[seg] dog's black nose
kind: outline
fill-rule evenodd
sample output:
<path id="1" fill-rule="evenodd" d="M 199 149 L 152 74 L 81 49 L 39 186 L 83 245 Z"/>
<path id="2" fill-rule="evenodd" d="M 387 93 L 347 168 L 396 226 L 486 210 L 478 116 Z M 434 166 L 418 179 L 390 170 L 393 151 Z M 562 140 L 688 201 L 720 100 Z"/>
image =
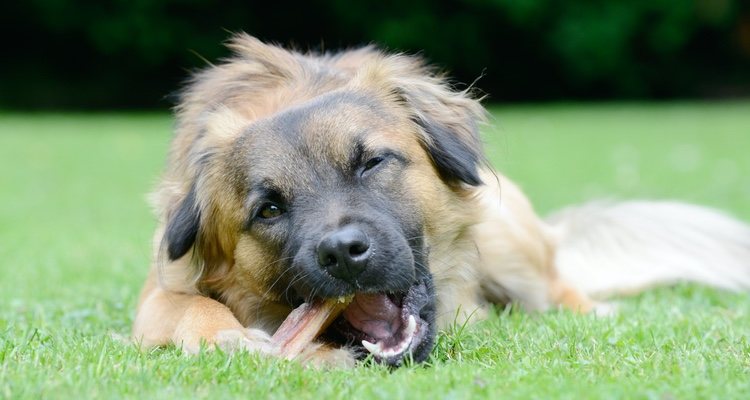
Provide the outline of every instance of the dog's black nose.
<path id="1" fill-rule="evenodd" d="M 331 275 L 335 277 L 351 283 L 358 277 L 365 268 L 371 253 L 370 248 L 370 242 L 368 236 L 361 230 L 353 226 L 345 226 L 344 228 L 328 234 L 324 236 L 317 246 L 318 263 L 323 268 Z"/>

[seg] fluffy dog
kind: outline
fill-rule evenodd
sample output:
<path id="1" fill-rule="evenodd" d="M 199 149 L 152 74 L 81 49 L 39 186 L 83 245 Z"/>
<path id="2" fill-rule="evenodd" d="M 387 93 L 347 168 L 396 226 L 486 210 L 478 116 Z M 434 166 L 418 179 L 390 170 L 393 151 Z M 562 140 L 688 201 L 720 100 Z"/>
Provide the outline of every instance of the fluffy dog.
<path id="1" fill-rule="evenodd" d="M 469 91 L 455 91 L 417 57 L 383 53 L 371 47 L 330 55 L 302 54 L 262 43 L 246 35 L 238 35 L 229 43 L 235 56 L 196 75 L 182 94 L 168 165 L 153 200 L 160 220 L 154 239 L 154 262 L 140 299 L 133 335 L 146 346 L 175 343 L 190 353 L 204 345 L 274 354 L 269 337 L 295 306 L 311 299 L 354 295 L 354 300 L 323 336 L 300 354 L 301 362 L 348 365 L 369 352 L 380 362 L 399 366 L 407 357 L 420 362 L 429 356 L 437 331 L 451 322 L 484 317 L 492 304 L 516 302 L 529 311 L 561 306 L 582 313 L 605 309 L 591 299 L 685 279 L 731 289 L 750 288 L 750 228 L 716 211 L 678 203 L 633 202 L 610 205 L 589 205 L 565 211 L 546 221 L 539 218 L 522 192 L 508 179 L 492 170 L 485 160 L 478 131 L 486 112 Z"/>

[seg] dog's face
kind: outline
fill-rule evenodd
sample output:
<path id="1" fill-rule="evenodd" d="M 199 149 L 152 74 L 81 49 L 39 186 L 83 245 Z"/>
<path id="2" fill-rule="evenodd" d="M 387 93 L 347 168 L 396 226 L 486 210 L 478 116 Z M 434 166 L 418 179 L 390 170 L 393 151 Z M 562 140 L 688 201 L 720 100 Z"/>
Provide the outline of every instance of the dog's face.
<path id="1" fill-rule="evenodd" d="M 381 361 L 396 366 L 408 357 L 420 362 L 427 358 L 434 342 L 436 302 L 428 256 L 431 233 L 435 231 L 448 202 L 455 202 L 463 186 L 479 184 L 477 145 L 460 140 L 445 124 L 411 108 L 408 91 L 398 100 L 359 88 L 335 90 L 291 105 L 247 124 L 208 151 L 199 145 L 195 151 L 200 167 L 189 192 L 171 214 L 165 237 L 170 259 L 182 258 L 192 247 L 205 264 L 215 265 L 205 271 L 206 282 L 215 282 L 210 290 L 229 302 L 239 286 L 245 294 L 294 306 L 314 298 L 333 298 L 354 295 L 354 300 L 324 335 L 333 342 L 364 348 Z"/>
<path id="2" fill-rule="evenodd" d="M 405 140 L 403 133 L 408 128 L 380 104 L 365 96 L 345 92 L 325 95 L 297 107 L 293 107 L 249 127 L 238 140 L 231 156 L 231 166 L 239 166 L 239 181 L 245 182 L 247 219 L 244 228 L 245 243 L 252 242 L 254 249 L 244 248 L 238 251 L 256 253 L 259 247 L 277 261 L 270 275 L 278 281 L 270 289 L 294 303 L 316 297 L 332 298 L 356 294 L 353 303 L 333 327 L 331 335 L 349 343 L 361 344 L 363 339 L 380 346 L 376 355 L 387 362 L 398 363 L 408 350 L 416 359 L 422 359 L 428 354 L 434 334 L 434 297 L 426 257 L 423 209 L 411 183 L 418 179 L 412 176 L 431 167 L 415 140 Z"/>
<path id="3" fill-rule="evenodd" d="M 407 291 L 417 279 L 417 265 L 425 265 L 423 243 L 423 212 L 409 184 L 410 176 L 423 160 L 415 160 L 413 147 L 419 144 L 397 139 L 399 132 L 398 120 L 370 99 L 350 93 L 332 93 L 284 111 L 251 125 L 238 139 L 232 150 L 230 163 L 246 195 L 247 218 L 242 235 L 264 245 L 264 252 L 273 249 L 274 258 L 286 260 L 274 276 L 287 275 L 292 297 L 338 297 L 357 292 Z"/>

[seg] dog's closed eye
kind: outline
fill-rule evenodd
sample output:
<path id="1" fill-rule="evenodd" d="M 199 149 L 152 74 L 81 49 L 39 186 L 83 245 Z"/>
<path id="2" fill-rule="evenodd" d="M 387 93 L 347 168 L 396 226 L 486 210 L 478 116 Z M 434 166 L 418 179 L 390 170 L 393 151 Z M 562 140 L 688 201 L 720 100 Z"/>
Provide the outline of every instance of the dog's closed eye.
<path id="1" fill-rule="evenodd" d="M 364 176 L 380 165 L 381 165 L 385 158 L 384 156 L 378 156 L 371 158 L 364 164 L 361 172 L 361 176 L 365 177 Z"/>
<path id="2" fill-rule="evenodd" d="M 379 170 L 387 166 L 392 160 L 403 165 L 408 163 L 408 161 L 402 154 L 392 151 L 384 151 L 379 153 L 379 155 L 371 157 L 359 167 L 359 173 L 360 177 L 365 178 L 373 174 Z"/>
<path id="3" fill-rule="evenodd" d="M 372 158 L 366 162 L 364 167 L 365 167 L 364 171 L 370 170 L 379 164 L 385 159 L 381 156 L 377 156 Z"/>

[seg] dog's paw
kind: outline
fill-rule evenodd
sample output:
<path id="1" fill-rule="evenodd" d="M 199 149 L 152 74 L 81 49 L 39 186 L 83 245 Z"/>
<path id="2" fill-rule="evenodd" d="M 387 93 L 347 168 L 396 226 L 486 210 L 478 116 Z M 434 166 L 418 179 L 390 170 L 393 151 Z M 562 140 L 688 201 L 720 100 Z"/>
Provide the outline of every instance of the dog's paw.
<path id="1" fill-rule="evenodd" d="M 217 332 L 211 340 L 202 339 L 198 341 L 182 342 L 182 351 L 188 354 L 196 354 L 203 350 L 213 351 L 217 348 L 226 353 L 246 352 L 266 355 L 270 357 L 280 357 L 279 350 L 273 343 L 270 335 L 263 330 L 246 328 L 248 329 L 228 329 Z M 317 368 L 350 368 L 356 365 L 356 359 L 353 353 L 344 348 L 336 348 L 318 343 L 312 343 L 293 359 L 306 366 Z"/>
<path id="2" fill-rule="evenodd" d="M 231 329 L 221 331 L 216 334 L 214 342 L 215 346 L 223 351 L 230 353 L 241 351 L 245 351 L 254 353 L 271 354 L 275 351 L 271 341 L 271 336 L 259 329 Z"/>
<path id="3" fill-rule="evenodd" d="M 256 329 L 228 329 L 219 331 L 209 339 L 205 338 L 194 340 L 182 341 L 182 351 L 188 354 L 196 354 L 203 350 L 213 351 L 217 348 L 227 353 L 233 353 L 243 351 L 254 353 L 267 354 L 273 354 L 274 349 L 271 343 L 271 337 L 266 332 Z"/>
<path id="4" fill-rule="evenodd" d="M 354 367 L 356 363 L 356 359 L 353 353 L 345 348 L 336 348 L 326 345 L 317 343 L 313 343 L 295 358 L 304 365 L 315 368 L 321 368 L 325 369 L 332 368 L 350 368 Z"/>

